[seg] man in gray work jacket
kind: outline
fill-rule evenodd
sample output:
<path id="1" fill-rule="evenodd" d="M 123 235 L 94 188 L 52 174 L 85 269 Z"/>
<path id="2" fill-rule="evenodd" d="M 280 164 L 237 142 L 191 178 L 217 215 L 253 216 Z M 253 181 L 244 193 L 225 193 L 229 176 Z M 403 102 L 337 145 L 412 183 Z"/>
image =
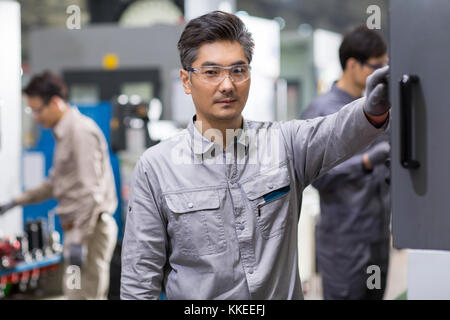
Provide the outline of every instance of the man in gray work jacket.
<path id="1" fill-rule="evenodd" d="M 321 215 L 316 228 L 316 252 L 318 268 L 322 277 L 323 299 L 382 299 L 386 286 L 390 244 L 389 239 L 390 207 L 390 189 L 386 180 L 389 176 L 389 169 L 385 164 L 390 152 L 389 137 L 387 132 L 380 136 L 366 149 L 334 168 L 311 184 L 318 189 L 320 196 Z M 365 88 L 367 76 L 388 62 L 386 45 L 378 33 L 362 24 L 345 35 L 339 50 L 339 54 L 343 71 L 341 78 L 333 85 L 330 91 L 314 99 L 302 115 L 302 120 L 336 113 L 344 106 L 361 97 Z M 374 271 L 367 272 L 370 266 L 378 266 L 380 273 L 380 286 L 373 288 L 367 287 L 367 281 Z"/>
<path id="2" fill-rule="evenodd" d="M 129 201 L 122 255 L 121 299 L 157 299 L 163 289 L 169 299 L 302 299 L 302 292 L 298 269 L 297 242 L 297 229 L 302 190 L 316 178 L 365 147 L 385 130 L 388 124 L 389 104 L 386 85 L 387 67 L 374 73 L 369 80 L 367 97 L 357 100 L 331 116 L 306 121 L 296 120 L 283 123 L 258 122 L 245 120 L 241 114 L 247 100 L 250 86 L 250 63 L 252 58 L 253 40 L 240 19 L 234 15 L 218 11 L 191 20 L 186 26 L 178 43 L 182 67 L 180 74 L 185 92 L 191 95 L 197 112 L 185 131 L 145 151 L 136 166 Z"/>

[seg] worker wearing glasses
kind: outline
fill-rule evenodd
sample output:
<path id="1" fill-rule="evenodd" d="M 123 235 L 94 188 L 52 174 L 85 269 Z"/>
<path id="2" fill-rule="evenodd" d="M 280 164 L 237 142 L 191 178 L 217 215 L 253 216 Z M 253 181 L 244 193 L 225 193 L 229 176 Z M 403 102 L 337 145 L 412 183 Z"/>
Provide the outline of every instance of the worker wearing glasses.
<path id="1" fill-rule="evenodd" d="M 385 291 L 388 271 L 390 244 L 390 188 L 386 181 L 389 176 L 389 168 L 385 165 L 390 153 L 389 130 L 376 139 L 373 143 L 350 159 L 337 166 L 311 184 L 319 191 L 321 212 L 315 231 L 315 247 L 318 269 L 322 279 L 323 297 L 327 300 L 347 299 L 358 300 L 382 300 Z M 339 50 L 340 59 L 343 72 L 339 80 L 334 83 L 329 91 L 313 100 L 302 115 L 303 120 L 327 115 L 337 112 L 346 105 L 363 96 L 368 76 L 385 65 L 388 61 L 386 44 L 378 33 L 363 25 L 355 28 L 345 35 Z M 371 265 L 380 269 L 380 285 L 375 288 L 368 288 L 367 280 L 370 275 L 366 272 Z"/>
<path id="2" fill-rule="evenodd" d="M 250 66 L 254 45 L 251 35 L 237 16 L 219 11 L 215 11 L 192 20 L 187 24 L 178 43 L 182 68 L 180 72 L 184 92 L 192 97 L 196 112 L 185 130 L 147 150 L 136 165 L 131 185 L 122 252 L 121 299 L 158 299 L 163 290 L 168 299 L 299 299 L 303 298 L 298 268 L 297 231 L 302 190 L 315 179 L 368 144 L 385 130 L 390 106 L 387 97 L 385 79 L 389 69 L 385 68 L 375 72 L 369 82 L 368 96 L 350 104 L 340 112 L 328 117 L 308 121 L 294 120 L 283 123 L 259 122 L 243 118 L 242 113 L 248 98 L 251 81 Z"/>
<path id="3" fill-rule="evenodd" d="M 52 198 L 56 199 L 58 204 L 55 210 L 59 218 L 63 232 L 64 277 L 61 283 L 65 298 L 78 300 L 90 299 L 103 300 L 107 298 L 109 284 L 110 264 L 117 239 L 118 228 L 112 215 L 115 211 L 118 204 L 114 179 L 108 152 L 108 147 L 105 137 L 95 122 L 80 113 L 76 107 L 71 107 L 68 102 L 66 85 L 60 77 L 48 71 L 44 71 L 40 74 L 34 75 L 24 90 L 28 104 L 33 114 L 34 120 L 45 128 L 51 129 L 55 142 L 52 164 L 48 178 L 39 185 L 24 192 L 5 204 L 0 204 L 0 216 L 18 205 L 23 206 L 42 202 Z M 78 285 L 72 284 L 78 280 Z"/>

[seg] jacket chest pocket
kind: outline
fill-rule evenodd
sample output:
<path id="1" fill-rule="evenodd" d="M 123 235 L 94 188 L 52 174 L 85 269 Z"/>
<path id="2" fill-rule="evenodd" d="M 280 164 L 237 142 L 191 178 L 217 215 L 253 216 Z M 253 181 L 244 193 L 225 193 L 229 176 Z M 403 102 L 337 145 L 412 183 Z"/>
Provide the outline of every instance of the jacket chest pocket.
<path id="1" fill-rule="evenodd" d="M 290 183 L 290 177 L 286 166 L 275 169 L 273 172 L 268 172 L 264 175 L 260 175 L 242 185 L 250 203 L 251 208 L 256 218 L 257 223 L 263 238 L 268 239 L 281 234 L 285 229 L 291 216 L 290 211 L 290 194 L 291 190 Z"/>
<path id="2" fill-rule="evenodd" d="M 72 153 L 69 148 L 64 148 L 58 147 L 55 151 L 53 159 L 53 166 L 55 170 L 55 172 L 59 175 L 66 175 L 71 173 L 75 173 L 75 160 Z"/>
<path id="3" fill-rule="evenodd" d="M 223 218 L 221 210 L 221 201 L 218 190 L 202 190 L 200 191 L 194 191 L 166 194 L 165 197 L 170 213 L 170 217 L 171 221 L 174 225 L 175 233 L 174 246 L 180 249 L 182 254 L 189 256 L 201 256 L 219 253 L 226 250 L 226 242 Z"/>

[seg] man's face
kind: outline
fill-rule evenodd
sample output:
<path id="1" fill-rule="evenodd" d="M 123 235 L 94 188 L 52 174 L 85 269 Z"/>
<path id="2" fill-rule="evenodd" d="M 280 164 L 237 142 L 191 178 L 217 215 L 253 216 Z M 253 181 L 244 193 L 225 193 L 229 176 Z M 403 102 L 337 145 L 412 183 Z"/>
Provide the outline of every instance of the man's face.
<path id="1" fill-rule="evenodd" d="M 226 76 L 219 84 L 206 81 L 197 73 L 181 70 L 180 73 L 182 80 L 185 93 L 191 95 L 196 108 L 197 119 L 205 119 L 212 122 L 223 120 L 227 121 L 240 119 L 242 110 L 244 109 L 248 96 L 250 87 L 250 78 L 242 82 L 236 81 L 233 82 L 227 71 Z M 217 41 L 212 43 L 206 43 L 200 46 L 198 50 L 197 59 L 192 63 L 192 68 L 197 69 L 203 66 L 209 66 L 213 65 L 225 67 L 236 65 L 248 64 L 243 47 L 238 42 L 222 41 Z"/>
<path id="2" fill-rule="evenodd" d="M 360 86 L 363 90 L 365 89 L 367 77 L 373 73 L 377 68 L 384 66 L 388 63 L 388 59 L 387 55 L 385 55 L 375 58 L 370 58 L 363 63 L 359 62 L 356 62 L 355 70 L 354 75 L 354 79 L 358 86 Z"/>
<path id="3" fill-rule="evenodd" d="M 57 121 L 56 113 L 54 109 L 55 108 L 53 99 L 51 99 L 49 103 L 45 104 L 42 98 L 38 96 L 28 96 L 27 101 L 29 106 L 32 110 L 33 114 L 33 120 L 41 125 L 46 128 L 53 128 Z"/>

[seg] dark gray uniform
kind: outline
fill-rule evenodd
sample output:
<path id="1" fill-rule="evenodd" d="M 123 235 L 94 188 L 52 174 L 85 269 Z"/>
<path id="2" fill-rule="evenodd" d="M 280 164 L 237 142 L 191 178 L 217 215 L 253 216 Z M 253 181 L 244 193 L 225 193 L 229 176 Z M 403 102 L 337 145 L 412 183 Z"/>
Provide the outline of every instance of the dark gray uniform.
<path id="1" fill-rule="evenodd" d="M 316 228 L 316 253 L 319 272 L 322 276 L 324 299 L 382 299 L 385 290 L 389 257 L 390 191 L 386 179 L 389 174 L 389 168 L 384 165 L 377 166 L 370 172 L 364 169 L 362 161 L 362 154 L 369 148 L 382 141 L 390 141 L 388 131 L 376 139 L 368 148 L 331 170 L 311 184 L 319 191 L 320 199 L 321 215 Z M 302 115 L 302 119 L 308 119 L 335 113 L 345 105 L 356 99 L 334 84 L 330 91 L 314 99 Z M 381 288 L 369 290 L 367 286 L 367 279 L 375 273 L 366 269 L 371 265 L 380 266 L 381 276 Z"/>

